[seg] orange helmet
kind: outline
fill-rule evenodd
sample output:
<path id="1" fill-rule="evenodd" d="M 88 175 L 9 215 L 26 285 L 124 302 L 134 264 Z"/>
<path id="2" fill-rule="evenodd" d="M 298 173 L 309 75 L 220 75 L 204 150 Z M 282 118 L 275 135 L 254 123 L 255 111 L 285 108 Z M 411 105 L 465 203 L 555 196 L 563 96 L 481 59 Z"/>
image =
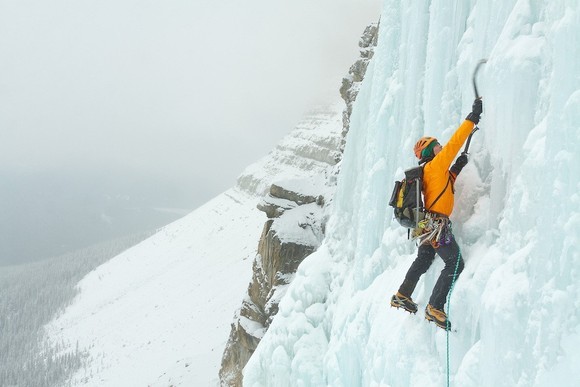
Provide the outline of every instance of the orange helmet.
<path id="1" fill-rule="evenodd" d="M 414 147 L 414 152 L 417 158 L 419 159 L 423 158 L 421 156 L 422 151 L 429 146 L 432 142 L 437 141 L 437 139 L 433 137 L 422 137 L 422 138 L 418 140 Z"/>

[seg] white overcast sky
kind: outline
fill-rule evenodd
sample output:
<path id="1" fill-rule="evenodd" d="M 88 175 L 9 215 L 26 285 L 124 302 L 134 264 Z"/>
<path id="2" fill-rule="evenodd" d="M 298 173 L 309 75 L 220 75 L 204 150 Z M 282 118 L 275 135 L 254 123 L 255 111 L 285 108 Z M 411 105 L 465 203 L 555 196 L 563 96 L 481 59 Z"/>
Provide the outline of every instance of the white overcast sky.
<path id="1" fill-rule="evenodd" d="M 162 0 L 0 0 L 0 171 L 14 173 L 49 173 L 66 169 L 87 177 L 95 170 L 112 174 L 137 174 L 154 181 L 159 178 L 172 181 L 176 188 L 192 194 L 192 205 L 197 205 L 231 186 L 244 167 L 266 154 L 293 126 L 308 107 L 337 95 L 341 78 L 358 55 L 358 40 L 366 25 L 378 21 L 380 0 Z"/>

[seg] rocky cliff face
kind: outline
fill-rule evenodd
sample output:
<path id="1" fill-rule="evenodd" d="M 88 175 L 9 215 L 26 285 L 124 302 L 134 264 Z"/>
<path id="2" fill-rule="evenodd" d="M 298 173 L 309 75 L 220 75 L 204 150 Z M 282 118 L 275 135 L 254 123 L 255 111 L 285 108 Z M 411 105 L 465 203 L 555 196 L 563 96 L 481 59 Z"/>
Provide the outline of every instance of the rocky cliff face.
<path id="1" fill-rule="evenodd" d="M 379 24 L 372 24 L 366 28 L 359 42 L 360 52 L 360 57 L 350 68 L 347 76 L 343 78 L 342 85 L 340 89 L 340 94 L 342 98 L 346 103 L 346 107 L 343 112 L 343 125 L 342 140 L 339 151 L 341 155 L 344 149 L 346 136 L 350 125 L 350 118 L 352 111 L 354 102 L 358 94 L 360 87 L 368 66 L 373 56 L 375 48 L 377 44 Z"/>
<path id="2" fill-rule="evenodd" d="M 353 104 L 376 43 L 378 26 L 368 26 L 360 40 L 361 55 L 358 61 L 350 68 L 348 77 L 344 78 L 340 93 L 346 104 L 345 110 L 319 110 L 297 126 L 265 160 L 262 167 L 244 171 L 237 184 L 250 191 L 267 193 L 258 206 L 268 217 L 263 229 L 253 267 L 253 277 L 239 311 L 235 315 L 229 339 L 223 355 L 220 376 L 221 386 L 242 386 L 242 371 L 278 311 L 278 304 L 302 260 L 318 248 L 324 236 L 325 213 L 324 208 L 332 199 L 335 182 L 335 168 L 341 157 Z M 276 175 L 276 170 L 280 171 L 279 178 L 273 183 L 264 179 L 266 169 L 269 176 Z"/>
<path id="3" fill-rule="evenodd" d="M 269 217 L 264 226 L 258 248 L 258 252 L 253 263 L 253 276 L 240 310 L 236 314 L 222 362 L 220 377 L 222 385 L 241 386 L 241 371 L 247 362 L 278 311 L 278 303 L 302 260 L 316 250 L 322 239 L 322 230 L 320 220 L 322 210 L 320 196 L 317 198 L 285 188 L 279 183 L 273 185 L 269 195 L 259 206 Z"/>

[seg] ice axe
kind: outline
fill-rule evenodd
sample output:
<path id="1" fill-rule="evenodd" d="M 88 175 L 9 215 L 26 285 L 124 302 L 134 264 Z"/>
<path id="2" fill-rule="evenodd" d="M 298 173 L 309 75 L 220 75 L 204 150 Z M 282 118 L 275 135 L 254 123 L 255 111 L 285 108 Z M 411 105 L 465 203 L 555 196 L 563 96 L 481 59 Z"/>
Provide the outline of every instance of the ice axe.
<path id="1" fill-rule="evenodd" d="M 473 85 L 475 96 L 476 99 L 481 98 L 478 91 L 476 81 L 476 76 L 480 68 L 483 64 L 487 63 L 487 59 L 481 59 L 477 64 L 474 70 L 472 78 Z"/>
<path id="2" fill-rule="evenodd" d="M 473 86 L 476 100 L 482 98 L 479 94 L 477 87 L 476 78 L 478 72 L 481 66 L 487 62 L 487 59 L 481 59 L 477 64 L 474 70 L 472 78 Z M 462 153 L 462 155 L 464 155 L 468 153 L 468 151 L 473 134 L 478 130 L 480 129 L 476 125 L 470 134 L 467 140 L 466 145 Z"/>

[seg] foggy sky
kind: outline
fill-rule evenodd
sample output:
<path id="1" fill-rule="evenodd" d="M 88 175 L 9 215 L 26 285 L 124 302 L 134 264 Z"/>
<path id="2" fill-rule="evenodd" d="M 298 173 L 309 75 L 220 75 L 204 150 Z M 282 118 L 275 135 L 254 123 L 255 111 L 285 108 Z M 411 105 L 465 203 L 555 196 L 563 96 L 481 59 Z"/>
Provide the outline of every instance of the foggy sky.
<path id="1" fill-rule="evenodd" d="M 379 21 L 379 0 L 227 0 L 215 1 L 89 0 L 18 1 L 0 0 L 0 176 L 43 176 L 35 187 L 35 178 L 28 179 L 24 189 L 38 191 L 46 184 L 47 175 L 65 174 L 85 181 L 95 175 L 109 184 L 103 191 L 122 192 L 117 182 L 146 181 L 143 194 L 155 202 L 155 187 L 163 186 L 164 204 L 193 208 L 233 185 L 244 167 L 265 155 L 300 119 L 305 110 L 320 102 L 336 99 L 341 79 L 357 56 L 359 37 L 368 23 Z M 80 185 L 76 189 L 81 196 L 85 186 Z"/>

